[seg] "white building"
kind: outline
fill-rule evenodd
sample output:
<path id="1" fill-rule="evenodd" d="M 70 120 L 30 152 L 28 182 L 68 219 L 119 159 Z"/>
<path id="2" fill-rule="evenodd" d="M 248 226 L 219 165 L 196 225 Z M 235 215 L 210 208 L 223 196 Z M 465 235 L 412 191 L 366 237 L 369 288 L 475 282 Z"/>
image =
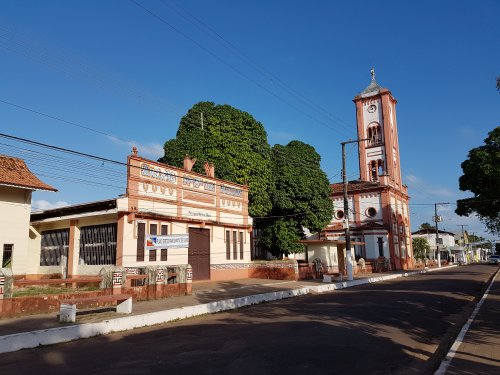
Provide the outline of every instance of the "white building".
<path id="1" fill-rule="evenodd" d="M 438 230 L 439 235 L 439 239 L 438 243 L 440 251 L 440 255 L 441 259 L 445 259 L 451 262 L 453 254 L 451 253 L 458 251 L 458 247 L 455 246 L 456 242 L 455 239 L 457 234 L 441 230 Z M 417 231 L 412 233 L 412 238 L 425 238 L 429 244 L 430 248 L 429 259 L 437 259 L 436 233 L 435 229 L 429 228 L 431 229 L 421 229 Z"/>
<path id="2" fill-rule="evenodd" d="M 1 262 L 0 267 L 5 267 L 12 268 L 13 274 L 23 273 L 27 263 L 29 234 L 29 225 L 31 209 L 31 204 L 32 192 L 36 190 L 57 191 L 56 189 L 44 183 L 31 173 L 24 161 L 21 159 L 4 155 L 0 155 L 0 260 Z"/>

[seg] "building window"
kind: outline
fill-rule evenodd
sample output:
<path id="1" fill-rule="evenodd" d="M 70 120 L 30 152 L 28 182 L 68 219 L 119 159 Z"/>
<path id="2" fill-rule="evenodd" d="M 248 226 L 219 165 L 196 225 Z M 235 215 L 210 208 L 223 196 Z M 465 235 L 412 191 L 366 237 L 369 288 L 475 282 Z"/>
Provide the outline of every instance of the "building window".
<path id="1" fill-rule="evenodd" d="M 369 163 L 369 167 L 371 172 L 371 177 L 372 181 L 376 181 L 378 180 L 378 176 L 377 165 L 376 160 L 375 162 L 374 160 Z"/>
<path id="2" fill-rule="evenodd" d="M 226 230 L 226 234 L 225 238 L 226 244 L 226 260 L 230 260 L 230 250 L 231 252 L 230 243 L 230 231 L 228 230 Z"/>
<path id="3" fill-rule="evenodd" d="M 335 217 L 340 220 L 344 218 L 344 211 L 342 210 L 337 210 L 335 213 Z"/>
<path id="4" fill-rule="evenodd" d="M 236 260 L 237 258 L 237 232 L 235 231 L 233 231 L 233 259 Z"/>
<path id="5" fill-rule="evenodd" d="M 372 146 L 381 145 L 382 143 L 382 139 L 381 128 L 379 124 L 375 123 L 370 125 L 368 128 L 368 146 Z"/>
<path id="6" fill-rule="evenodd" d="M 153 235 L 157 235 L 157 224 L 150 224 L 150 229 L 149 234 Z"/>
<path id="7" fill-rule="evenodd" d="M 366 211 L 367 216 L 371 218 L 375 217 L 377 213 L 377 210 L 373 207 L 369 207 Z"/>
<path id="8" fill-rule="evenodd" d="M 111 224 L 106 224 L 82 227 L 80 230 L 80 264 L 91 265 L 114 265 L 116 258 L 117 226 L 116 222 Z"/>
<path id="9" fill-rule="evenodd" d="M 384 257 L 383 244 L 383 239 L 382 237 L 378 237 L 377 239 L 378 245 L 379 257 Z"/>
<path id="10" fill-rule="evenodd" d="M 61 261 L 62 257 L 67 257 L 68 253 L 69 235 L 69 229 L 61 229 L 55 230 L 43 231 L 41 235 L 41 243 L 40 262 L 40 266 L 57 266 L 61 265 Z"/>
<path id="11" fill-rule="evenodd" d="M 152 249 L 154 250 L 149 250 L 149 261 L 156 261 L 157 257 L 157 253 L 156 249 Z"/>
<path id="12" fill-rule="evenodd" d="M 168 249 L 161 249 L 160 258 L 161 261 L 167 261 L 168 259 Z M 161 225 L 161 235 L 168 235 L 168 225 Z"/>
<path id="13" fill-rule="evenodd" d="M 243 237 L 244 233 L 243 232 L 239 232 L 239 236 L 240 252 L 240 259 L 242 260 L 244 257 L 244 241 Z"/>
<path id="14" fill-rule="evenodd" d="M 137 242 L 137 246 L 136 261 L 141 262 L 139 261 L 144 261 L 145 251 L 145 232 L 146 224 L 142 222 L 141 221 L 138 225 Z"/>
<path id="15" fill-rule="evenodd" d="M 14 244 L 4 244 L 3 247 L 3 251 L 2 268 L 11 268 L 12 258 Z"/>

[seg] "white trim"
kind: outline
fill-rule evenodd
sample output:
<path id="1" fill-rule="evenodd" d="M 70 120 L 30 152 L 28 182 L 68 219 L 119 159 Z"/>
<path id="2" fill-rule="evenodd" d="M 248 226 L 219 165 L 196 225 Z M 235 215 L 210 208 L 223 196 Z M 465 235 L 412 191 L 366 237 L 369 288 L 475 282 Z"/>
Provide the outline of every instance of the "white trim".
<path id="1" fill-rule="evenodd" d="M 103 215 L 114 214 L 118 213 L 118 208 L 113 209 L 100 211 L 96 211 L 85 213 L 70 215 L 63 215 L 61 216 L 44 219 L 31 222 L 31 225 L 35 225 L 41 223 L 51 222 L 63 220 L 67 220 L 78 219 L 84 217 Z"/>

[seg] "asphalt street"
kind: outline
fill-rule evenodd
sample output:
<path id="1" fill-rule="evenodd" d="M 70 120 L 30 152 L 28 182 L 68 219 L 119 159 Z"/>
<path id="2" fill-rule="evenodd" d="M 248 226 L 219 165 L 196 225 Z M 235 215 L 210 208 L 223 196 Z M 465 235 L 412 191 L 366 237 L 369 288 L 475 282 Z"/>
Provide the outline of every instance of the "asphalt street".
<path id="1" fill-rule="evenodd" d="M 187 374 L 419 374 L 433 374 L 484 291 L 496 268 L 485 265 L 474 265 L 440 271 L 374 284 L 369 284 L 325 294 L 304 296 L 158 326 L 30 350 L 25 350 L 0 355 L 0 374 L 153 374 L 164 373 Z"/>

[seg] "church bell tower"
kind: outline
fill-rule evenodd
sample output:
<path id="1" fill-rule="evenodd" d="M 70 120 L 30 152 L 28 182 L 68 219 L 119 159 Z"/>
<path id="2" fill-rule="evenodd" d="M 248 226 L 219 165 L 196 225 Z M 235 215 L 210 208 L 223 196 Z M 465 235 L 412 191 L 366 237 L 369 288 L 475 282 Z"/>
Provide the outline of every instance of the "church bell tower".
<path id="1" fill-rule="evenodd" d="M 359 157 L 361 180 L 367 181 L 378 182 L 382 185 L 390 185 L 402 190 L 402 184 L 396 115 L 396 100 L 388 89 L 382 87 L 375 81 L 375 69 L 371 69 L 371 83 L 353 99 L 356 106 L 356 112 L 358 139 L 368 139 L 359 143 Z"/>

